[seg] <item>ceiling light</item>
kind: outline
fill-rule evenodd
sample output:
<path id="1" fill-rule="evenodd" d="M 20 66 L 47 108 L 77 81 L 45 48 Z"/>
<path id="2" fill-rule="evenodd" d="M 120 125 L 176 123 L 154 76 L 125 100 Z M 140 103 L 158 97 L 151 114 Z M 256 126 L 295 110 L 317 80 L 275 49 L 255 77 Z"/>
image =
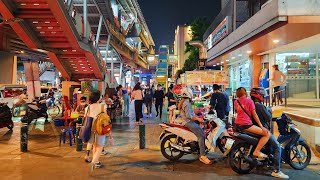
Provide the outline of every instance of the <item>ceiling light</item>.
<path id="1" fill-rule="evenodd" d="M 72 67 L 76 69 L 77 67 L 76 66 Z"/>
<path id="2" fill-rule="evenodd" d="M 46 24 L 49 24 L 51 22 L 49 21 L 45 21 Z"/>
<path id="3" fill-rule="evenodd" d="M 230 58 L 233 59 L 235 59 L 235 57 Z"/>
<path id="4" fill-rule="evenodd" d="M 226 61 L 227 62 L 229 62 L 228 58 Z"/>
<path id="5" fill-rule="evenodd" d="M 80 67 L 84 69 L 86 67 Z"/>
<path id="6" fill-rule="evenodd" d="M 76 50 L 72 50 L 72 52 L 76 52 Z"/>
<path id="7" fill-rule="evenodd" d="M 33 21 L 33 24 L 37 24 L 39 22 L 37 21 Z"/>
<path id="8" fill-rule="evenodd" d="M 39 26 L 37 27 L 35 28 L 37 29 L 41 29 L 43 28 Z"/>
<path id="9" fill-rule="evenodd" d="M 53 27 L 51 26 L 49 27 L 47 28 L 49 29 L 53 29 Z"/>
<path id="10" fill-rule="evenodd" d="M 45 34 L 45 32 L 40 32 L 40 34 Z"/>
<path id="11" fill-rule="evenodd" d="M 221 62 L 222 65 L 224 62 Z"/>
<path id="12" fill-rule="evenodd" d="M 73 66 L 75 66 L 75 64 L 70 64 Z"/>
<path id="13" fill-rule="evenodd" d="M 240 57 L 243 55 L 241 54 L 237 55 Z"/>
<path id="14" fill-rule="evenodd" d="M 281 42 L 277 39 L 276 39 L 272 41 L 274 42 L 273 43 L 277 44 L 277 43 Z"/>
<path id="15" fill-rule="evenodd" d="M 76 70 L 74 71 L 78 72 L 78 70 Z"/>
<path id="16" fill-rule="evenodd" d="M 212 65 L 215 67 L 217 65 Z"/>
<path id="17" fill-rule="evenodd" d="M 77 61 L 80 62 L 82 62 L 82 60 Z"/>
<path id="18" fill-rule="evenodd" d="M 248 50 L 247 53 L 250 54 L 253 52 L 250 50 Z"/>
<path id="19" fill-rule="evenodd" d="M 85 72 L 88 70 L 83 70 Z"/>
<path id="20" fill-rule="evenodd" d="M 216 64 L 219 65 L 219 63 Z"/>
<path id="21" fill-rule="evenodd" d="M 79 65 L 83 65 L 85 64 L 81 64 Z"/>
<path id="22" fill-rule="evenodd" d="M 54 31 L 50 33 L 55 34 L 57 33 Z"/>
<path id="23" fill-rule="evenodd" d="M 67 52 L 68 51 L 64 49 L 63 52 Z"/>
<path id="24" fill-rule="evenodd" d="M 26 53 L 23 51 L 23 50 L 19 52 L 21 53 Z"/>

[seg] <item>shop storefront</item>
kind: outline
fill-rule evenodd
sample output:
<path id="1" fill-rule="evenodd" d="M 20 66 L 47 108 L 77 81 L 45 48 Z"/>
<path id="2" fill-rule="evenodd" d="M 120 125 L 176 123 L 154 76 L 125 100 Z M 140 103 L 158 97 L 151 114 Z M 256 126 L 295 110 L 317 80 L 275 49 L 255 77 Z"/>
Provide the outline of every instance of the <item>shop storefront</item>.
<path id="1" fill-rule="evenodd" d="M 272 0 L 260 6 L 259 13 L 254 14 L 239 26 L 237 23 L 240 18 L 237 14 L 233 14 L 235 9 L 246 8 L 241 6 L 235 6 L 231 3 L 223 9 L 214 21 L 203 37 L 204 43 L 208 49 L 208 66 L 216 66 L 223 63 L 223 70 L 229 69 L 230 81 L 229 86 L 233 91 L 239 87 L 244 87 L 248 90 L 253 87 L 262 87 L 273 89 L 272 84 L 268 82 L 268 78 L 272 70 L 272 65 L 279 64 L 279 69 L 287 75 L 286 88 L 285 96 L 292 102 L 308 102 L 312 101 L 320 103 L 319 78 L 320 29 L 320 13 L 314 10 L 320 7 L 307 0 L 296 0 L 288 1 Z M 216 41 L 214 41 L 212 32 L 216 32 L 224 21 L 232 16 L 231 25 L 223 35 L 225 35 Z M 274 92 L 270 91 L 271 96 Z"/>

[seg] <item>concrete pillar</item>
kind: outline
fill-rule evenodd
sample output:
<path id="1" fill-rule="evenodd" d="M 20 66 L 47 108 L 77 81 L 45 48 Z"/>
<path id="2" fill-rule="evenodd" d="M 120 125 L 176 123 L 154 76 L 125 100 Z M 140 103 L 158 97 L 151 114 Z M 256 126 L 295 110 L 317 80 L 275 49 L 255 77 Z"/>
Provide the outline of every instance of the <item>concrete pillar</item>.
<path id="1" fill-rule="evenodd" d="M 38 62 L 26 62 L 25 61 L 24 66 L 25 71 L 27 88 L 28 98 L 30 100 L 34 99 L 36 97 L 40 97 L 41 95 L 41 87 L 39 75 L 39 66 Z"/>
<path id="2" fill-rule="evenodd" d="M 272 70 L 272 66 L 276 64 L 276 53 L 270 53 L 268 59 L 269 57 L 269 77 L 271 76 Z M 273 85 L 271 81 L 269 83 L 269 88 L 270 92 L 269 90 L 270 98 L 270 102 L 272 102 L 273 92 Z"/>
<path id="3" fill-rule="evenodd" d="M 252 82 L 252 87 L 259 87 L 259 78 L 261 73 L 262 65 L 261 60 L 261 56 L 255 55 L 253 55 L 251 56 L 253 68 L 253 78 L 251 84 Z"/>
<path id="4" fill-rule="evenodd" d="M 16 58 L 13 54 L 5 52 L 0 52 L 0 84 L 16 84 L 17 76 L 17 56 Z"/>

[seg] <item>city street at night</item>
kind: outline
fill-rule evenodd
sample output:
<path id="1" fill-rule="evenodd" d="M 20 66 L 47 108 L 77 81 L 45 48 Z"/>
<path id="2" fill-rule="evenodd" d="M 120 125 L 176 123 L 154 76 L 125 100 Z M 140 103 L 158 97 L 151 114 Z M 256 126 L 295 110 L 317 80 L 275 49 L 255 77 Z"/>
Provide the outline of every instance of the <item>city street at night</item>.
<path id="1" fill-rule="evenodd" d="M 265 179 L 320 180 L 320 0 L 80 0 L 0 0 L 0 180 L 76 180 L 99 179 L 148 180 Z"/>

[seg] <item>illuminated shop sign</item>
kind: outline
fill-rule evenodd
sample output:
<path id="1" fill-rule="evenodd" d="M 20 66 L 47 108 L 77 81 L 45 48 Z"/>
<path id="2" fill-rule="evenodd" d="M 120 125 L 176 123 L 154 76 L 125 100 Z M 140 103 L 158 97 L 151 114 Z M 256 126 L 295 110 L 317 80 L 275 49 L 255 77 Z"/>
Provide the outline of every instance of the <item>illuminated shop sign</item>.
<path id="1" fill-rule="evenodd" d="M 212 48 L 215 45 L 229 34 L 229 26 L 230 22 L 229 21 L 230 17 L 228 15 L 217 27 L 209 36 L 205 41 L 204 43 L 206 46 L 208 50 Z"/>

